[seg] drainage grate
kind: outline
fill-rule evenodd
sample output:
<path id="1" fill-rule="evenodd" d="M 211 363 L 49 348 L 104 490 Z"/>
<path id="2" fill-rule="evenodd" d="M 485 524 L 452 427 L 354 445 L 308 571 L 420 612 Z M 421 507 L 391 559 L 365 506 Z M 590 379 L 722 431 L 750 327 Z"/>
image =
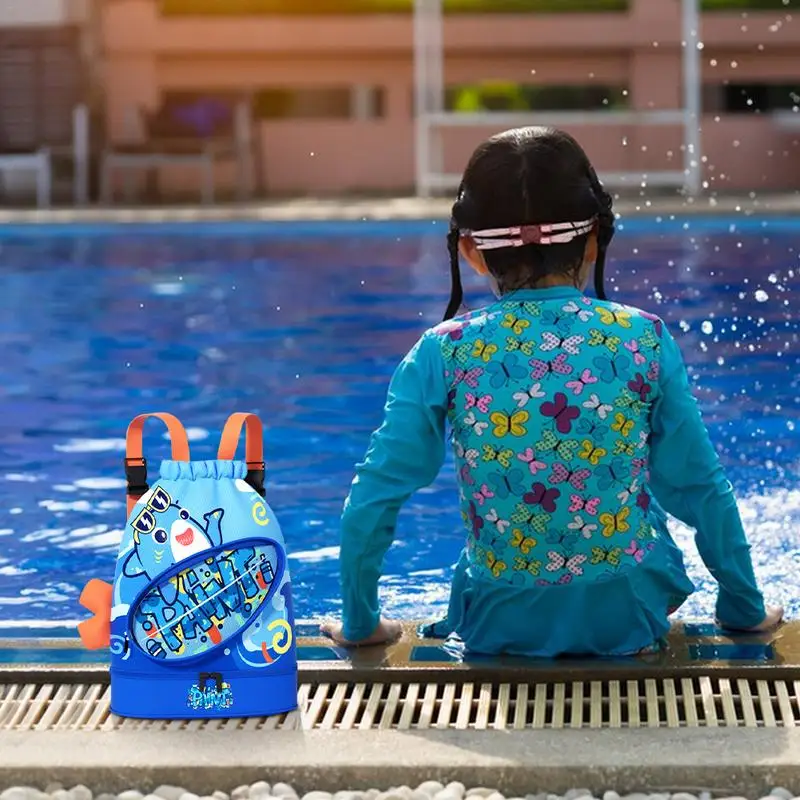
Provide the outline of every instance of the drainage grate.
<path id="1" fill-rule="evenodd" d="M 797 727 L 800 723 L 800 681 L 699 678 L 523 684 L 455 683 L 336 683 L 302 684 L 299 691 L 299 712 L 266 718 L 169 722 L 120 719 L 109 714 L 109 687 L 98 684 L 0 684 L 0 730 L 184 730 L 389 729 L 486 729 L 748 727 Z"/>

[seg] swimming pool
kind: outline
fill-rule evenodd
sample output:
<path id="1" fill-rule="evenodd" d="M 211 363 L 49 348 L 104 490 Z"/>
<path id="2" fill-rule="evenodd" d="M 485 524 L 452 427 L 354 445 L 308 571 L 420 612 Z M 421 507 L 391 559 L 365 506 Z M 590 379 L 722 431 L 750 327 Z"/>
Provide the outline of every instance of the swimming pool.
<path id="1" fill-rule="evenodd" d="M 110 579 L 125 509 L 121 468 L 125 428 L 135 414 L 156 409 L 174 412 L 190 430 L 194 458 L 212 458 L 223 419 L 234 410 L 259 411 L 266 425 L 269 500 L 278 513 L 288 540 L 299 617 L 312 617 L 337 610 L 337 520 L 353 471 L 380 419 L 387 381 L 397 362 L 425 328 L 439 321 L 449 295 L 444 222 L 266 223 L 4 227 L 0 239 L 0 625 L 74 621 L 83 615 L 76 602 L 81 586 L 92 576 Z M 800 364 L 798 290 L 800 271 L 800 221 L 781 219 L 652 219 L 625 222 L 613 249 L 611 296 L 661 314 L 677 336 L 697 383 L 704 414 L 736 489 L 755 551 L 758 574 L 771 600 L 785 602 L 794 615 L 800 610 L 800 476 Z M 450 569 L 464 541 L 450 461 L 435 484 L 412 499 L 401 516 L 397 542 L 388 556 L 383 587 L 388 613 L 410 617 L 440 613 L 446 604 Z M 675 526 L 699 590 L 683 613 L 690 617 L 708 616 L 713 610 L 713 583 L 702 567 L 688 530 Z M 488 297 L 483 286 L 468 278 L 467 301 L 475 306 Z M 158 434 L 150 436 L 148 454 L 153 464 L 168 451 Z"/>

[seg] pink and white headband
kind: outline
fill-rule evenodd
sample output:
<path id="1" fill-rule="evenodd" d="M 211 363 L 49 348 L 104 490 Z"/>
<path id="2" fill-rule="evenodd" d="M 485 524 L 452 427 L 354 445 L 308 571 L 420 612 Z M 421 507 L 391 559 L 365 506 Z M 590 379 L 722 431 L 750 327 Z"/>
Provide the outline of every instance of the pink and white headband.
<path id="1" fill-rule="evenodd" d="M 591 232 L 598 218 L 594 217 L 588 220 L 577 222 L 568 222 L 548 224 L 540 224 L 462 232 L 472 237 L 478 250 L 490 250 L 504 248 L 525 246 L 532 244 L 543 245 L 567 243 L 578 237 Z"/>

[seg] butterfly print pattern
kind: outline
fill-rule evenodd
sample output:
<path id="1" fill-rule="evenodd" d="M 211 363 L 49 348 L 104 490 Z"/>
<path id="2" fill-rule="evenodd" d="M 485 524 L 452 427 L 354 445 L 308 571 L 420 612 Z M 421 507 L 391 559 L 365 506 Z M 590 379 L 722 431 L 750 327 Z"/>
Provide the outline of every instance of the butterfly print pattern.
<path id="1" fill-rule="evenodd" d="M 442 324 L 432 331 L 441 348 L 448 385 L 448 411 L 471 568 L 485 579 L 530 586 L 551 586 L 583 581 L 605 580 L 644 561 L 653 546 L 648 480 L 650 408 L 658 396 L 663 326 L 657 317 L 610 302 L 599 302 L 576 294 L 572 297 L 521 301 L 510 298 Z"/>

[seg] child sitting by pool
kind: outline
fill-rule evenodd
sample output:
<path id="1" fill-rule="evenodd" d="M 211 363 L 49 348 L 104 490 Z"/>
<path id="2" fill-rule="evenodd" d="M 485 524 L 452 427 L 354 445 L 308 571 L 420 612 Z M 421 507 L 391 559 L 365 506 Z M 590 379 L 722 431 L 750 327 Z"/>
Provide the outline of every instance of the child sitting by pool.
<path id="1" fill-rule="evenodd" d="M 669 629 L 668 617 L 693 591 L 680 551 L 667 531 L 665 510 L 695 528 L 699 553 L 719 585 L 716 619 L 730 630 L 767 630 L 782 621 L 782 608 L 764 608 L 736 503 L 692 396 L 679 348 L 658 316 L 604 300 L 602 273 L 606 250 L 615 229 L 612 202 L 579 144 L 564 131 L 527 127 L 494 136 L 479 147 L 467 167 L 453 210 L 449 242 L 453 291 L 445 322 L 425 333 L 398 367 L 390 385 L 383 424 L 374 434 L 364 464 L 360 464 L 342 515 L 341 562 L 344 622 L 323 624 L 323 631 L 341 645 L 377 644 L 397 637 L 400 623 L 380 618 L 378 587 L 383 557 L 393 541 L 398 512 L 411 493 L 433 482 L 444 460 L 446 422 L 450 422 L 467 541 L 455 573 L 447 618 L 426 628 L 434 636 L 458 635 L 472 653 L 538 656 L 635 654 L 656 647 Z M 484 308 L 453 318 L 461 303 L 458 252 L 477 273 L 487 277 L 499 300 Z M 593 264 L 598 301 L 583 295 Z"/>

